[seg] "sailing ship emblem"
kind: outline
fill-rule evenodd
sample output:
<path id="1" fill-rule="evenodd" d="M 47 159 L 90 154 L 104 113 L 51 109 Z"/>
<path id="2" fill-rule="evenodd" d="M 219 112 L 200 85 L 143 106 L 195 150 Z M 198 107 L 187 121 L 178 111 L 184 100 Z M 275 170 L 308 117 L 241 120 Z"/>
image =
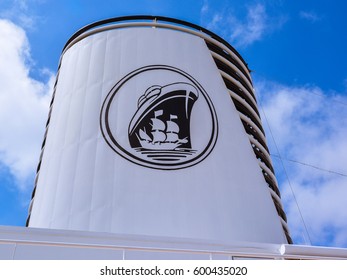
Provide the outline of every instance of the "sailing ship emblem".
<path id="1" fill-rule="evenodd" d="M 139 129 L 139 135 L 140 136 L 136 135 L 138 138 L 142 147 L 146 149 L 169 150 L 173 150 L 183 144 L 188 142 L 187 137 L 183 139 L 179 139 L 179 126 L 172 120 L 177 119 L 177 115 L 170 115 L 170 120 L 166 121 L 166 126 L 163 121 L 157 118 L 163 114 L 163 110 L 159 110 L 154 112 L 154 118 L 151 119 L 151 124 L 152 128 L 151 130 L 152 138 L 147 134 L 145 130 Z"/>
<path id="2" fill-rule="evenodd" d="M 178 68 L 166 65 L 147 65 L 134 70 L 123 77 L 113 86 L 105 97 L 100 113 L 100 128 L 104 140 L 113 151 L 125 159 L 140 166 L 163 170 L 175 170 L 193 166 L 206 158 L 212 151 L 216 143 L 218 135 L 218 125 L 216 112 L 210 97 L 202 86 L 193 76 Z"/>
<path id="3" fill-rule="evenodd" d="M 175 83 L 162 86 L 152 86 L 138 99 L 138 108 L 129 126 L 129 141 L 131 146 L 138 152 L 144 155 L 154 161 L 159 161 L 163 162 L 167 161 L 172 162 L 178 161 L 191 155 L 196 151 L 192 149 L 190 138 L 190 118 L 192 109 L 195 102 L 198 98 L 198 91 L 194 86 L 188 83 Z"/>

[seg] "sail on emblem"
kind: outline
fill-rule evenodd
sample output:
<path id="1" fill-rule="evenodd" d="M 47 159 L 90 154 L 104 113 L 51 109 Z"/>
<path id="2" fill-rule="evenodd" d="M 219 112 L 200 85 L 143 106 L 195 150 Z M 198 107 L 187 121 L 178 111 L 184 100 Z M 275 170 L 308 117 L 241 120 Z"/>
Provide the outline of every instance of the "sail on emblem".
<path id="1" fill-rule="evenodd" d="M 151 130 L 152 138 L 146 133 L 146 129 L 139 129 L 139 135 L 136 134 L 141 146 L 146 149 L 155 150 L 173 150 L 182 145 L 183 144 L 188 142 L 187 137 L 183 139 L 179 139 L 179 132 L 180 130 L 178 124 L 172 120 L 177 119 L 177 115 L 170 115 L 170 120 L 166 120 L 166 127 L 164 122 L 157 117 L 163 115 L 163 110 L 153 112 L 154 114 L 155 118 L 151 118 L 151 122 L 150 125 L 152 126 Z"/>
<path id="2" fill-rule="evenodd" d="M 100 126 L 103 137 L 109 146 L 118 154 L 132 162 L 142 166 L 158 169 L 171 170 L 185 168 L 196 164 L 206 158 L 212 150 L 216 142 L 218 133 L 217 117 L 211 100 L 202 86 L 189 74 L 177 68 L 165 65 L 150 65 L 138 69 L 123 77 L 110 91 L 103 102 L 100 115 Z"/>
<path id="3" fill-rule="evenodd" d="M 190 137 L 190 117 L 193 106 L 198 97 L 198 91 L 194 86 L 188 83 L 174 83 L 163 86 L 151 86 L 139 99 L 138 104 L 138 108 L 129 126 L 129 140 L 131 147 L 155 161 L 179 161 L 195 152 L 192 148 Z"/>

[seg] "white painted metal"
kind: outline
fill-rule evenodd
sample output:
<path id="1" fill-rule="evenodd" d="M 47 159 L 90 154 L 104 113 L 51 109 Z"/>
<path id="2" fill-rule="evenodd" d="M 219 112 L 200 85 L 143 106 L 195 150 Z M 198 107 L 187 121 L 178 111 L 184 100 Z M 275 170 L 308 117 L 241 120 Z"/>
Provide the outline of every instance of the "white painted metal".
<path id="1" fill-rule="evenodd" d="M 241 119 L 252 126 L 252 127 L 257 133 L 257 134 L 261 139 L 262 140 L 266 143 L 266 141 L 265 137 L 263 133 L 253 121 L 247 116 L 240 112 L 239 111 L 240 119 Z M 233 98 L 237 96 L 234 93 Z M 230 90 L 229 93 L 231 94 Z M 240 99 L 242 100 L 241 97 Z M 247 105 L 249 106 L 248 103 Z M 270 159 L 271 161 L 271 158 Z"/>
<path id="2" fill-rule="evenodd" d="M 246 95 L 251 101 L 254 106 L 257 107 L 257 104 L 254 98 L 246 88 L 238 81 L 232 77 L 228 74 L 223 71 L 220 70 L 221 75 L 225 78 L 229 80 L 234 84 L 238 86 Z"/>
<path id="3" fill-rule="evenodd" d="M 107 232 L 121 234 L 132 234 L 213 240 L 224 243 L 247 241 L 247 242 L 286 243 L 283 229 L 261 170 L 261 167 L 276 181 L 271 171 L 256 159 L 238 114 L 204 40 L 207 36 L 188 29 L 184 32 L 179 28 L 171 25 L 169 29 L 135 27 L 131 24 L 120 27 L 132 27 L 123 29 L 109 26 L 87 32 L 71 43 L 63 54 L 38 181 L 31 213 L 29 227 Z M 172 83 L 187 83 L 190 79 L 172 71 L 147 71 L 144 75 L 128 76 L 133 71 L 151 65 L 163 65 L 180 70 L 194 78 L 205 91 L 208 97 L 204 99 L 201 91 L 191 119 L 192 137 L 197 147 L 202 147 L 206 141 L 204 137 L 193 137 L 211 130 L 213 122 L 208 114 L 208 99 L 213 105 L 218 121 L 218 138 L 210 154 L 203 160 L 190 167 L 177 170 L 158 170 L 142 166 L 126 159 L 126 153 L 118 154 L 105 142 L 100 126 L 103 102 L 121 79 L 127 85 L 127 90 L 118 92 L 110 109 L 112 132 L 116 134 L 123 148 L 130 151 L 127 132 L 131 118 L 137 109 L 137 100 L 151 85 L 163 86 Z M 156 26 L 169 28 L 165 25 L 156 24 Z"/>
<path id="4" fill-rule="evenodd" d="M 220 260 L 243 259 L 274 259 L 278 260 L 293 259 L 347 259 L 347 248 L 333 248 L 297 245 L 241 242 L 219 243 L 203 240 L 161 237 L 152 237 L 137 235 L 126 235 L 90 232 L 12 227 L 1 227 L 0 229 L 0 260 L 40 260 L 77 259 L 82 260 L 91 259 L 96 260 L 100 259 L 121 260 L 126 259 L 185 260 L 189 259 L 196 260 Z"/>
<path id="5" fill-rule="evenodd" d="M 97 28 L 84 33 L 79 36 L 72 41 L 66 48 L 66 50 L 71 46 L 75 44 L 81 40 L 94 34 L 111 30 L 125 28 L 148 27 L 160 28 L 179 31 L 194 35 L 212 43 L 217 46 L 221 48 L 232 57 L 239 63 L 246 73 L 248 73 L 248 69 L 240 59 L 240 58 L 231 51 L 225 45 L 202 32 L 198 32 L 192 29 L 170 24 L 160 23 L 154 21 L 152 22 L 137 22 L 119 23 L 115 25 L 110 25 Z"/>
<path id="6" fill-rule="evenodd" d="M 220 55 L 212 51 L 211 52 L 212 56 L 227 65 L 234 70 L 237 75 L 241 77 L 250 88 L 253 89 L 253 85 L 251 85 L 251 84 L 246 76 L 234 65 L 226 59 Z"/>
<path id="7" fill-rule="evenodd" d="M 228 92 L 232 98 L 234 98 L 241 103 L 242 103 L 242 105 L 246 107 L 255 119 L 261 123 L 261 120 L 257 114 L 255 113 L 253 108 L 242 98 L 232 91 L 230 90 L 228 90 Z"/>

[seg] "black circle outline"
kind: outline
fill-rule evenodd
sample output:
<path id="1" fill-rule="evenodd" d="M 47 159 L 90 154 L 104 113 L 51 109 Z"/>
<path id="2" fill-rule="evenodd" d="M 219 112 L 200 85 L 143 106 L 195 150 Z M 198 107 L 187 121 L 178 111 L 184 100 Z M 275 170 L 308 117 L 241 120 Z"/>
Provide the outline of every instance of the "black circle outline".
<path id="1" fill-rule="evenodd" d="M 154 169 L 163 170 L 176 170 L 190 167 L 195 165 L 205 159 L 213 150 L 217 141 L 218 135 L 218 121 L 216 111 L 210 98 L 205 90 L 198 81 L 197 81 L 190 75 L 181 69 L 167 65 L 149 65 L 137 69 L 129 73 L 116 83 L 108 93 L 102 105 L 100 113 L 100 128 L 104 139 L 111 149 L 121 156 L 129 161 L 138 165 Z M 166 70 L 178 73 L 188 79 L 197 87 L 204 97 L 209 108 L 212 121 L 212 132 L 208 143 L 203 151 L 199 153 L 199 155 L 188 160 L 178 163 L 154 163 L 154 162 L 145 160 L 136 156 L 125 149 L 117 142 L 112 133 L 109 125 L 108 118 L 110 107 L 115 96 L 121 87 L 130 79 L 137 75 L 150 70 Z"/>

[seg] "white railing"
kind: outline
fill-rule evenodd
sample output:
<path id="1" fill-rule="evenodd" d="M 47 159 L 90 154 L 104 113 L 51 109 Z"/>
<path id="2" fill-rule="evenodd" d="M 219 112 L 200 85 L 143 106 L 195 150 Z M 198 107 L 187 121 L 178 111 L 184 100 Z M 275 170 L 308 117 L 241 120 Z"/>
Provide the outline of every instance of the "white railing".
<path id="1" fill-rule="evenodd" d="M 291 259 L 347 259 L 347 249 L 296 245 L 243 242 L 237 242 L 230 244 L 221 244 L 209 241 L 179 238 L 171 238 L 125 235 L 105 233 L 29 228 L 13 227 L 0 227 L 0 259 L 123 259 L 203 259 L 207 260 L 218 259 L 230 260 L 235 259 L 276 259 L 280 260 Z"/>

